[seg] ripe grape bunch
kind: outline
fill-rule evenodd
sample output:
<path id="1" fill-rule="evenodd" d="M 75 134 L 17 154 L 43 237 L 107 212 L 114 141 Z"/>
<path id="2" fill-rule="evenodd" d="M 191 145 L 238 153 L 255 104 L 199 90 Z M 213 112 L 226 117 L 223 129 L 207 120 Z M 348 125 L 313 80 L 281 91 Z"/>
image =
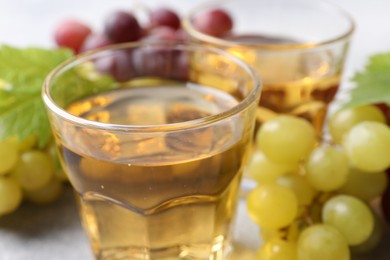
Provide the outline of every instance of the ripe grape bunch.
<path id="1" fill-rule="evenodd" d="M 9 138 L 0 142 L 0 216 L 8 214 L 14 211 L 20 206 L 24 199 L 38 205 L 51 203 L 57 199 L 62 194 L 63 188 L 62 182 L 67 180 L 65 175 L 58 165 L 55 149 L 54 145 L 49 145 L 44 149 L 37 149 L 35 138 L 31 137 L 21 142 L 14 138 Z"/>
<path id="2" fill-rule="evenodd" d="M 147 10 L 147 21 L 142 23 L 138 17 L 140 12 L 123 10 L 111 12 L 103 22 L 103 28 L 102 32 L 93 31 L 89 25 L 76 19 L 67 19 L 58 24 L 55 30 L 54 39 L 57 46 L 71 49 L 76 54 L 101 48 L 114 44 L 139 41 L 142 42 L 173 41 L 186 42 L 187 36 L 181 26 L 181 21 L 179 15 L 172 9 L 165 7 L 160 7 Z M 123 51 L 118 51 L 113 55 L 95 63 L 96 69 L 100 72 L 111 75 L 116 80 L 120 82 L 125 82 L 137 75 L 137 71 L 144 71 L 153 72 L 153 76 L 157 76 L 167 70 L 167 64 L 159 64 L 160 59 L 158 57 L 171 54 L 161 49 L 158 51 L 139 51 L 134 54 Z M 228 33 L 232 28 L 233 22 L 230 16 L 226 11 L 218 9 L 213 9 L 200 14 L 194 18 L 194 26 L 201 31 L 210 35 L 221 36 Z M 176 53 L 171 67 L 177 70 L 173 79 L 182 79 L 186 77 L 187 67 L 186 58 L 181 55 Z M 140 60 L 146 60 L 149 62 L 143 62 Z"/>
<path id="3" fill-rule="evenodd" d="M 109 13 L 103 24 L 103 28 L 102 32 L 93 31 L 89 25 L 77 19 L 73 18 L 67 19 L 60 22 L 55 29 L 54 36 L 54 40 L 58 46 L 68 48 L 74 51 L 76 54 L 114 44 L 137 41 L 142 40 L 146 41 L 157 40 L 182 40 L 184 35 L 181 30 L 180 19 L 176 12 L 168 8 L 159 8 L 151 10 L 148 14 L 148 21 L 146 25 L 142 25 L 134 12 L 130 11 L 120 10 Z"/>
<path id="4" fill-rule="evenodd" d="M 177 12 L 168 7 L 159 7 L 147 11 L 147 21 L 143 25 L 138 18 L 136 11 L 118 10 L 110 13 L 103 22 L 104 27 L 102 32 L 93 31 L 89 25 L 77 19 L 67 19 L 60 22 L 55 28 L 54 37 L 57 46 L 72 49 L 76 54 L 114 44 L 137 41 L 152 41 L 187 40 L 186 34 L 181 27 L 181 19 Z M 216 8 L 201 12 L 194 17 L 193 24 L 196 29 L 206 34 L 218 37 L 221 37 L 228 34 L 233 29 L 233 20 L 229 13 L 222 9 Z"/>
<path id="5" fill-rule="evenodd" d="M 247 201 L 248 212 L 252 220 L 259 225 L 263 243 L 258 253 L 259 260 L 349 260 L 353 253 L 365 253 L 375 248 L 379 243 L 383 234 L 382 215 L 389 217 L 389 196 L 385 197 L 384 193 L 389 193 L 388 181 L 386 171 L 390 166 L 390 129 L 386 123 L 386 117 L 380 108 L 372 104 L 339 110 L 329 118 L 328 125 L 330 138 L 319 138 L 310 123 L 303 119 L 282 114 L 264 123 L 257 133 L 255 148 L 246 173 L 257 182 L 257 186 L 248 194 Z M 383 210 L 371 206 L 382 197 Z"/>

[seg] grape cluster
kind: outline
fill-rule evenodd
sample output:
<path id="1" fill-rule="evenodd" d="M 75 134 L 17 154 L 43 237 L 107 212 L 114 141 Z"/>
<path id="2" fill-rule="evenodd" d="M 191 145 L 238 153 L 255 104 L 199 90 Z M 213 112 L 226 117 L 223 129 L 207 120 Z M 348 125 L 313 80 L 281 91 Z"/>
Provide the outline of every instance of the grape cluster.
<path id="1" fill-rule="evenodd" d="M 146 42 L 165 41 L 185 41 L 185 35 L 182 30 L 179 16 L 171 9 L 163 7 L 151 10 L 148 14 L 148 22 L 142 26 L 134 13 L 120 10 L 110 13 L 104 23 L 104 28 L 102 33 L 94 33 L 92 29 L 87 25 L 81 22 L 73 20 L 65 20 L 58 25 L 55 31 L 55 40 L 58 46 L 70 48 L 76 53 L 80 53 L 108 46 L 112 44 L 140 41 Z M 116 50 L 112 55 L 99 59 L 95 61 L 95 67 L 99 72 L 110 75 L 119 82 L 125 82 L 137 76 L 149 76 L 156 77 L 163 76 L 178 80 L 183 79 L 187 77 L 187 66 L 186 57 L 182 57 L 183 53 L 174 53 L 167 49 L 161 48 L 145 49 L 132 52 L 123 50 Z M 167 61 L 172 61 L 168 65 Z"/>
<path id="2" fill-rule="evenodd" d="M 76 53 L 79 53 L 107 46 L 112 44 L 137 41 L 140 40 L 178 40 L 183 39 L 183 33 L 181 30 L 180 18 L 176 12 L 168 8 L 160 7 L 149 12 L 149 22 L 145 25 L 141 24 L 135 13 L 128 11 L 120 10 L 110 13 L 104 21 L 102 32 L 94 32 L 89 25 L 76 19 L 67 19 L 60 22 L 55 29 L 54 36 L 54 40 L 58 46 L 69 48 Z"/>
<path id="3" fill-rule="evenodd" d="M 109 14 L 104 22 L 104 28 L 102 33 L 96 33 L 86 24 L 74 19 L 68 19 L 61 22 L 56 28 L 54 37 L 58 46 L 69 48 L 76 54 L 100 48 L 119 43 L 139 41 L 147 42 L 166 41 L 184 41 L 188 38 L 181 27 L 181 23 L 179 15 L 174 11 L 168 8 L 162 7 L 153 9 L 148 12 L 148 22 L 141 24 L 137 18 L 136 13 L 122 10 L 116 11 Z M 137 76 L 145 76 L 170 78 L 176 80 L 182 80 L 188 78 L 188 57 L 180 53 L 155 48 L 148 50 L 138 50 L 133 53 L 124 51 L 117 50 L 113 55 L 97 60 L 95 63 L 96 68 L 99 72 L 110 75 L 119 82 L 125 82 Z M 194 24 L 196 28 L 205 33 L 218 36 L 225 34 L 230 31 L 233 25 L 232 19 L 227 12 L 219 9 L 213 9 L 206 12 L 201 13 L 194 18 Z M 171 61 L 168 65 L 167 61 Z"/>
<path id="4" fill-rule="evenodd" d="M 89 25 L 77 19 L 67 19 L 60 22 L 55 29 L 54 34 L 54 39 L 57 46 L 69 48 L 75 53 L 79 53 L 107 46 L 112 44 L 137 41 L 164 40 L 186 40 L 187 38 L 181 27 L 181 21 L 179 15 L 172 9 L 165 7 L 160 7 L 148 11 L 148 22 L 141 24 L 135 12 L 120 10 L 110 13 L 105 20 L 103 32 L 94 32 Z M 229 33 L 233 27 L 233 20 L 228 12 L 224 10 L 216 8 L 205 11 L 195 15 L 192 22 L 194 27 L 201 32 L 217 37 L 221 37 Z"/>
<path id="5" fill-rule="evenodd" d="M 69 48 L 76 53 L 88 51 L 107 46 L 112 44 L 136 41 L 148 37 L 154 37 L 163 39 L 168 38 L 176 39 L 177 30 L 179 29 L 180 21 L 176 13 L 166 8 L 161 8 L 150 13 L 150 23 L 147 27 L 142 28 L 136 16 L 132 12 L 120 10 L 110 13 L 105 20 L 103 32 L 94 32 L 90 26 L 78 20 L 70 19 L 64 20 L 58 24 L 55 30 L 54 39 L 58 46 Z M 164 27 L 164 34 L 159 30 Z"/>
<path id="6" fill-rule="evenodd" d="M 0 216 L 11 213 L 19 207 L 24 199 L 35 204 L 47 204 L 53 202 L 62 194 L 63 186 L 62 181 L 66 181 L 66 176 L 57 164 L 58 163 L 54 145 L 51 145 L 44 149 L 37 149 L 35 142 L 35 138 L 31 137 L 21 142 L 14 138 L 9 138 L 0 142 Z"/>
<path id="7" fill-rule="evenodd" d="M 258 259 L 263 260 L 281 259 L 286 260 L 349 260 L 352 252 L 368 252 L 377 246 L 381 239 L 383 229 L 381 215 L 389 215 L 389 187 L 386 171 L 390 166 L 390 129 L 386 123 L 386 118 L 380 109 L 372 104 L 338 111 L 331 116 L 328 123 L 330 137 L 319 137 L 311 124 L 301 118 L 285 115 L 281 115 L 264 123 L 257 132 L 255 148 L 246 173 L 259 184 L 248 194 L 247 201 L 248 212 L 252 220 L 259 225 L 263 244 L 258 253 Z M 379 212 L 371 205 L 382 195 L 383 210 Z"/>

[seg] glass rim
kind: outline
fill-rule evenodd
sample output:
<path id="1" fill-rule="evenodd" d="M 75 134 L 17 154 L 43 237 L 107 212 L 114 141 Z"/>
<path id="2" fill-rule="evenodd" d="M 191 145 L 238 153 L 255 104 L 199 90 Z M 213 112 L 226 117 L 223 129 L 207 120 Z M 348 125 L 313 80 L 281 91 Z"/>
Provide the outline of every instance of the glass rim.
<path id="1" fill-rule="evenodd" d="M 335 37 L 332 37 L 326 40 L 301 43 L 291 43 L 278 45 L 268 44 L 257 44 L 241 42 L 230 40 L 226 40 L 203 33 L 194 28 L 191 21 L 193 15 L 207 7 L 218 6 L 218 4 L 224 4 L 234 2 L 231 0 L 213 0 L 202 3 L 196 6 L 183 17 L 182 24 L 184 30 L 192 37 L 203 42 L 225 47 L 239 47 L 250 48 L 258 50 L 268 50 L 270 51 L 302 49 L 309 49 L 324 46 L 350 38 L 354 32 L 356 27 L 355 21 L 351 15 L 341 7 L 337 5 L 323 0 L 319 0 L 318 3 L 328 8 L 332 8 L 334 13 L 337 13 L 348 21 L 348 29 L 344 32 Z"/>
<path id="2" fill-rule="evenodd" d="M 42 97 L 46 107 L 56 115 L 64 120 L 80 126 L 91 128 L 116 132 L 136 132 L 140 133 L 145 132 L 170 132 L 197 128 L 215 123 L 238 114 L 242 111 L 246 110 L 251 104 L 255 103 L 261 92 L 262 84 L 259 75 L 251 66 L 241 59 L 218 48 L 192 43 L 180 41 L 165 41 L 139 42 L 131 42 L 116 44 L 79 54 L 72 57 L 61 63 L 50 72 L 45 79 L 43 84 Z M 198 50 L 222 55 L 241 67 L 244 72 L 247 73 L 253 83 L 253 87 L 245 98 L 233 107 L 216 114 L 192 120 L 175 123 L 165 124 L 135 125 L 106 123 L 89 120 L 73 115 L 62 108 L 53 100 L 50 91 L 53 81 L 70 68 L 76 65 L 90 60 L 102 53 L 116 50 L 127 49 L 147 46 L 164 46 L 178 48 L 189 51 L 192 50 Z"/>

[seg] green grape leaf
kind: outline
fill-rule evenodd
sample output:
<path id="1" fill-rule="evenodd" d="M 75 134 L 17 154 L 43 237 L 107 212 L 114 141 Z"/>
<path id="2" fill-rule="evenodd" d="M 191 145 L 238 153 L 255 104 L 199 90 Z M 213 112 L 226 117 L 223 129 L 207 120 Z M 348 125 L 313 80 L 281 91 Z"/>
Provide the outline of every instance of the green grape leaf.
<path id="1" fill-rule="evenodd" d="M 11 136 L 15 136 L 22 140 L 30 136 L 36 136 L 40 148 L 45 147 L 52 135 L 45 107 L 41 95 L 42 85 L 47 75 L 58 65 L 72 56 L 72 51 L 65 49 L 57 49 L 53 50 L 38 48 L 30 48 L 20 49 L 5 45 L 0 47 L 0 140 Z M 113 86 L 111 78 L 105 76 L 92 78 L 87 75 L 77 75 L 76 79 L 73 73 L 62 77 L 58 84 L 65 84 L 64 87 L 57 89 L 64 89 L 68 86 L 74 86 L 68 89 L 77 90 L 77 93 L 66 91 L 66 102 L 70 102 L 71 97 L 79 97 L 99 91 L 104 88 L 109 88 Z"/>
<path id="2" fill-rule="evenodd" d="M 377 54 L 370 57 L 369 61 L 364 70 L 356 73 L 352 80 L 356 85 L 350 92 L 350 100 L 343 107 L 350 107 L 368 104 L 379 103 L 384 103 L 390 106 L 390 53 L 384 53 L 382 54 Z"/>
<path id="3" fill-rule="evenodd" d="M 4 82 L 8 82 L 12 86 L 7 90 L 14 94 L 20 93 L 21 94 L 40 94 L 43 82 L 46 77 L 52 69 L 71 56 L 72 52 L 66 49 L 60 49 L 52 50 L 37 48 L 32 48 L 20 49 L 5 45 L 0 46 L 0 79 Z"/>
<path id="4" fill-rule="evenodd" d="M 64 49 L 52 50 L 37 48 L 32 48 L 20 49 L 4 45 L 0 47 L 0 139 L 4 139 L 10 136 L 15 136 L 22 140 L 32 135 L 37 137 L 39 147 L 44 147 L 49 140 L 51 135 L 50 126 L 48 122 L 47 116 L 41 96 L 42 85 L 45 78 L 53 68 L 71 56 L 73 54 L 68 50 Z"/>

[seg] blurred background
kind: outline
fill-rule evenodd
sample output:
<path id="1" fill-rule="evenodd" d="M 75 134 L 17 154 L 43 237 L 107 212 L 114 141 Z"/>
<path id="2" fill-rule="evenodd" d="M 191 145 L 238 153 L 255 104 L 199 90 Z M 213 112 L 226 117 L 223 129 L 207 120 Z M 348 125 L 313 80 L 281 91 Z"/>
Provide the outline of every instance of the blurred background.
<path id="1" fill-rule="evenodd" d="M 54 46 L 53 37 L 53 31 L 56 24 L 65 18 L 74 17 L 79 19 L 88 23 L 97 31 L 101 30 L 104 19 L 110 11 L 121 9 L 137 9 L 144 10 L 144 8 L 160 6 L 168 6 L 179 11 L 181 14 L 185 14 L 193 6 L 209 0 L 116 0 L 112 1 L 102 0 L 58 0 L 54 1 L 46 0 L 0 0 L 0 44 L 8 44 L 20 46 L 28 46 L 32 45 L 39 46 L 50 47 Z M 386 28 L 390 23 L 390 17 L 388 11 L 390 8 L 390 1 L 386 0 L 328 0 L 346 9 L 356 19 L 357 29 L 353 38 L 345 73 L 346 77 L 363 66 L 368 56 L 374 53 L 383 52 L 390 50 L 390 31 Z"/>

